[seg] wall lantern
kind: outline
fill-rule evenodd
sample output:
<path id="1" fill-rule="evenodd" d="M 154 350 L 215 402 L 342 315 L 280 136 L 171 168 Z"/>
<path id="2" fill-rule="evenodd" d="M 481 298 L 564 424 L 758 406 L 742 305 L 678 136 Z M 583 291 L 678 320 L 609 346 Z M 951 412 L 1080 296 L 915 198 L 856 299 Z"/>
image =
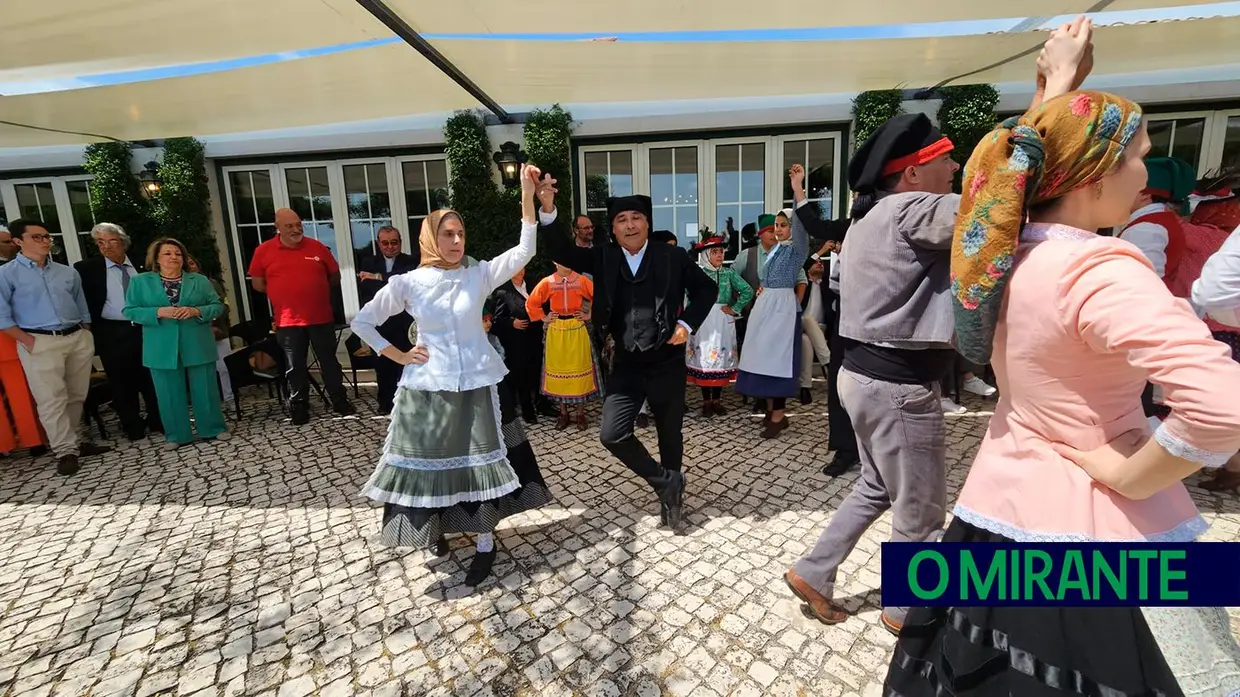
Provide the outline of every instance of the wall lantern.
<path id="1" fill-rule="evenodd" d="M 516 143 L 510 141 L 502 144 L 499 151 L 493 154 L 493 159 L 499 169 L 503 186 L 510 188 L 518 186 L 520 182 L 520 168 L 527 160 L 527 156 Z"/>
<path id="2" fill-rule="evenodd" d="M 159 175 L 159 163 L 153 159 L 144 165 L 145 169 L 139 173 L 139 177 L 142 193 L 146 196 L 152 196 L 158 193 L 161 187 L 161 181 Z"/>

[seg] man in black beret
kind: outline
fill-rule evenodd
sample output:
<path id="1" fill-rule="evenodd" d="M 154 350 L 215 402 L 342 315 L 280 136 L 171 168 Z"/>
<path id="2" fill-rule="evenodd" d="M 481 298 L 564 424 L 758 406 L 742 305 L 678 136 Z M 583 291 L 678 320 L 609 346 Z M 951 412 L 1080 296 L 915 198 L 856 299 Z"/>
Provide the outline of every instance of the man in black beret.
<path id="1" fill-rule="evenodd" d="M 550 255 L 556 263 L 593 276 L 595 288 L 592 316 L 598 331 L 615 339 L 615 356 L 607 383 L 600 433 L 601 443 L 628 467 L 651 485 L 660 500 L 661 523 L 675 530 L 680 525 L 685 478 L 682 473 L 683 439 L 682 433 L 685 404 L 685 342 L 703 322 L 716 301 L 717 286 L 682 247 L 658 243 L 651 234 L 652 204 L 648 196 L 612 197 L 608 202 L 608 220 L 617 245 L 600 245 L 587 250 L 573 245 L 558 218 L 554 200 L 556 191 L 552 183 L 543 184 L 537 194 L 542 207 L 540 217 Z M 657 431 L 661 463 L 654 460 L 632 431 L 643 401 L 648 401 Z"/>
<path id="2" fill-rule="evenodd" d="M 843 621 L 848 615 L 831 601 L 838 568 L 871 525 L 889 508 L 893 509 L 892 541 L 925 542 L 938 539 L 946 517 L 946 442 L 939 383 L 955 361 L 953 342 L 955 327 L 950 291 L 950 254 L 960 196 L 951 192 L 958 166 L 949 156 L 955 146 L 924 114 L 902 114 L 889 120 L 865 141 L 849 164 L 849 185 L 853 192 L 852 223 L 844 239 L 837 267 L 840 299 L 838 331 L 843 349 L 843 363 L 839 376 L 839 392 L 858 440 L 862 471 L 855 487 L 836 512 L 812 550 L 784 575 L 787 585 L 819 621 L 829 624 Z M 1088 31 L 1078 37 L 1075 30 L 1068 42 L 1054 35 L 1039 59 L 1038 94 L 1033 104 L 1075 90 L 1092 64 Z M 908 608 L 886 607 L 880 615 L 883 628 L 898 635 Z"/>

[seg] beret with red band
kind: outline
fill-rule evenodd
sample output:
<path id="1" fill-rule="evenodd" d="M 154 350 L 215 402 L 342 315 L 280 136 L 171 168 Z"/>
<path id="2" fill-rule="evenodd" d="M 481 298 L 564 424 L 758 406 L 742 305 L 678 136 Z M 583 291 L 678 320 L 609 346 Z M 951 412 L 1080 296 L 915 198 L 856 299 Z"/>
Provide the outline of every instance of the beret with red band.
<path id="1" fill-rule="evenodd" d="M 869 137 L 857 150 L 849 166 L 849 184 L 852 191 L 863 194 L 875 191 L 883 178 L 898 173 L 908 167 L 926 164 L 954 150 L 954 144 L 940 132 L 924 114 L 901 114 L 889 120 Z"/>

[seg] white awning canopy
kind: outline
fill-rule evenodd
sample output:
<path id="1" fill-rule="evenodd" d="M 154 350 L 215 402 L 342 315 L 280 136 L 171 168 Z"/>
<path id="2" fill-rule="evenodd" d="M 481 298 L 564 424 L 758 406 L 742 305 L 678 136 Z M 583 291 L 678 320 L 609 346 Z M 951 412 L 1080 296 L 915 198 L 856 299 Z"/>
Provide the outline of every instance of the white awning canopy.
<path id="1" fill-rule="evenodd" d="M 0 83 L 25 82 L 234 59 L 392 38 L 392 33 L 354 0 L 7 0 L 2 14 L 5 35 L 0 44 Z M 980 0 L 890 0 L 884 3 L 807 3 L 803 0 L 630 0 L 608 2 L 600 0 L 454 0 L 446 3 L 421 0 L 387 0 L 387 5 L 418 32 L 434 34 L 530 34 L 662 32 L 774 29 L 814 26 L 840 27 L 999 19 L 1012 16 L 1012 6 Z M 1195 5 L 1203 0 L 1115 0 L 1104 8 L 1106 12 Z M 1082 0 L 1043 0 L 1033 9 L 1043 17 L 1082 12 L 1093 3 Z"/>
<path id="2" fill-rule="evenodd" d="M 534 105 L 683 100 L 845 93 L 895 87 L 925 88 L 1029 49 L 1043 41 L 1044 33 L 1027 32 L 932 38 L 833 41 L 677 42 L 600 42 L 457 40 L 433 41 L 436 48 L 506 109 L 519 110 Z M 395 44 L 200 75 L 4 98 L 0 98 L 3 120 L 47 128 L 132 140 L 254 131 L 446 111 L 479 106 L 475 100 L 407 45 Z M 1099 75 L 1240 64 L 1240 17 L 1103 27 L 1095 30 L 1096 71 Z M 49 145 L 90 142 L 92 137 L 0 125 L 0 147 Z M 967 77 L 963 82 L 1032 82 L 1032 56 Z"/>

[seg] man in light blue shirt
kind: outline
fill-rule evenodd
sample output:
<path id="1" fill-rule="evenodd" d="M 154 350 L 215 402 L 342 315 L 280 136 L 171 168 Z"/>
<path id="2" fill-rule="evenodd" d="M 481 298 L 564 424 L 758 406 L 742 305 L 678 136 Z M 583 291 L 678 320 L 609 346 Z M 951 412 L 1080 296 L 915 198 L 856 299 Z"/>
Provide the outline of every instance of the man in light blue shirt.
<path id="1" fill-rule="evenodd" d="M 40 420 L 48 436 L 50 446 L 58 460 L 57 471 L 67 477 L 79 470 L 78 457 L 105 453 L 111 449 L 79 442 L 77 431 L 90 382 L 94 352 L 94 342 L 90 330 L 90 316 L 79 275 L 72 268 L 51 260 L 52 236 L 41 221 L 19 219 L 9 223 L 9 231 L 21 251 L 13 261 L 0 267 L 0 329 L 18 341 L 18 354 L 37 405 Z"/>

